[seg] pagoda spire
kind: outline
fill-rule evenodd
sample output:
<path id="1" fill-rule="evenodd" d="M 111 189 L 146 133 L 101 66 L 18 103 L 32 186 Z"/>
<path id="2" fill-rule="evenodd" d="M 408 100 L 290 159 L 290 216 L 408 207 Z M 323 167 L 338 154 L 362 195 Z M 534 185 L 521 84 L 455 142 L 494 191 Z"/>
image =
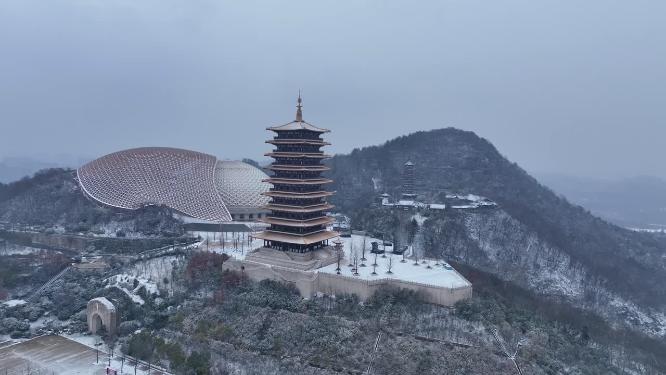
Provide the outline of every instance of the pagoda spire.
<path id="1" fill-rule="evenodd" d="M 298 122 L 302 122 L 303 121 L 302 114 L 302 105 L 301 92 L 299 89 L 299 93 L 297 103 L 298 103 L 297 106 L 296 121 Z"/>

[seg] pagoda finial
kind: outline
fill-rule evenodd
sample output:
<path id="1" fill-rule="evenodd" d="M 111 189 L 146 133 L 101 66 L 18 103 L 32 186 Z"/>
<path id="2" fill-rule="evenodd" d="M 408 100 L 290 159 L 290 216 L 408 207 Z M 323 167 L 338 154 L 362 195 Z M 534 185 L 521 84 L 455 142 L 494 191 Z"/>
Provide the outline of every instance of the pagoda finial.
<path id="1" fill-rule="evenodd" d="M 302 116 L 302 106 L 301 91 L 299 88 L 299 93 L 297 103 L 298 103 L 297 106 L 296 121 L 301 122 L 303 121 Z"/>

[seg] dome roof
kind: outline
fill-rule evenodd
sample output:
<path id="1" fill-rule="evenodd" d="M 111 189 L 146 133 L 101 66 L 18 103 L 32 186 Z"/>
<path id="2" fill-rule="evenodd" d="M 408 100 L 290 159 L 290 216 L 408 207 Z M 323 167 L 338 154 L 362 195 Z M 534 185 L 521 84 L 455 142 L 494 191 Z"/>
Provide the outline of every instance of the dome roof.
<path id="1" fill-rule="evenodd" d="M 77 170 L 77 178 L 82 189 L 91 199 L 108 206 L 124 209 L 133 210 L 150 205 L 165 205 L 187 216 L 197 219 L 216 222 L 232 220 L 230 210 L 257 208 L 262 206 L 269 200 L 260 193 L 269 190 L 270 185 L 261 181 L 268 177 L 260 170 L 246 163 L 234 161 L 219 161 L 212 155 L 183 149 L 160 147 L 143 147 L 116 152 L 99 158 L 84 165 Z"/>
<path id="2" fill-rule="evenodd" d="M 263 181 L 269 177 L 261 170 L 249 164 L 239 161 L 225 161 L 217 161 L 215 176 L 217 188 L 230 212 L 234 213 L 241 212 L 246 209 L 262 207 L 268 203 L 269 198 L 261 194 L 270 190 L 270 184 Z"/>

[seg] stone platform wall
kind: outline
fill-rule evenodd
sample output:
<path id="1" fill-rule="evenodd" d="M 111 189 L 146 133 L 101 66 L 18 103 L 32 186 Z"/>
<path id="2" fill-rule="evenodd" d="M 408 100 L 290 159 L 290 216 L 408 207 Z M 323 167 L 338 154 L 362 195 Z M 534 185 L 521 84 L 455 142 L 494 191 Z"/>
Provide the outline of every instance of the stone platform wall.
<path id="1" fill-rule="evenodd" d="M 310 298 L 318 292 L 331 295 L 356 294 L 362 302 L 367 300 L 381 287 L 388 286 L 421 292 L 429 303 L 445 306 L 453 306 L 456 302 L 472 297 L 472 286 L 453 288 L 418 283 L 401 280 L 381 278 L 373 280 L 368 280 L 347 276 L 325 273 L 320 273 L 309 271 L 302 271 L 278 266 L 274 266 L 246 261 L 229 260 L 225 263 L 224 268 L 244 273 L 249 278 L 256 281 L 267 279 L 293 284 L 299 291 L 303 297 Z"/>

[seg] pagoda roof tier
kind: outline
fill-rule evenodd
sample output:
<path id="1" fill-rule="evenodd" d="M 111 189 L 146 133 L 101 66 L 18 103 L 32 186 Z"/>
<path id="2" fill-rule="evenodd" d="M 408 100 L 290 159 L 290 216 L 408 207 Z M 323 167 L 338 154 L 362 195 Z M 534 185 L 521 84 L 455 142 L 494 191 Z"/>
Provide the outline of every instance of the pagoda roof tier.
<path id="1" fill-rule="evenodd" d="M 309 206 L 301 206 L 279 205 L 270 203 L 262 207 L 262 208 L 274 211 L 290 212 L 295 213 L 309 213 L 329 210 L 335 207 L 335 206 L 327 203 Z"/>
<path id="2" fill-rule="evenodd" d="M 268 130 L 275 131 L 275 132 L 286 131 L 305 130 L 314 132 L 319 133 L 326 133 L 331 131 L 324 128 L 320 128 L 309 123 L 298 119 L 292 122 L 282 125 L 265 128 Z"/>
<path id="3" fill-rule="evenodd" d="M 311 185 L 326 184 L 334 182 L 330 179 L 321 178 L 309 179 L 300 179 L 278 178 L 269 178 L 261 181 L 266 182 L 273 184 L 297 185 Z"/>
<path id="4" fill-rule="evenodd" d="M 282 191 L 268 191 L 260 194 L 271 197 L 290 198 L 322 198 L 334 195 L 334 192 L 323 191 L 303 193 L 292 192 Z"/>
<path id="5" fill-rule="evenodd" d="M 314 165 L 310 166 L 304 165 L 287 165 L 273 164 L 267 169 L 278 171 L 327 171 L 331 169 L 331 168 L 324 165 Z"/>
<path id="6" fill-rule="evenodd" d="M 332 155 L 321 153 L 291 152 L 271 152 L 263 154 L 266 156 L 276 158 L 280 157 L 291 158 L 307 158 L 322 159 L 326 159 L 331 158 Z"/>
<path id="7" fill-rule="evenodd" d="M 308 227 L 320 225 L 326 225 L 331 223 L 335 221 L 335 219 L 330 217 L 322 217 L 313 219 L 305 220 L 294 220 L 281 218 L 269 217 L 259 219 L 259 221 L 264 223 L 271 224 L 287 226 L 292 227 Z"/>
<path id="8" fill-rule="evenodd" d="M 322 140 L 310 139 L 271 139 L 264 142 L 275 145 L 292 144 L 300 144 L 315 145 L 324 146 L 331 145 L 331 143 Z"/>
<path id="9" fill-rule="evenodd" d="M 255 238 L 267 240 L 294 244 L 307 245 L 327 240 L 333 238 L 338 237 L 339 233 L 332 231 L 323 231 L 305 235 L 288 234 L 283 232 L 277 232 L 268 230 L 254 235 Z"/>

